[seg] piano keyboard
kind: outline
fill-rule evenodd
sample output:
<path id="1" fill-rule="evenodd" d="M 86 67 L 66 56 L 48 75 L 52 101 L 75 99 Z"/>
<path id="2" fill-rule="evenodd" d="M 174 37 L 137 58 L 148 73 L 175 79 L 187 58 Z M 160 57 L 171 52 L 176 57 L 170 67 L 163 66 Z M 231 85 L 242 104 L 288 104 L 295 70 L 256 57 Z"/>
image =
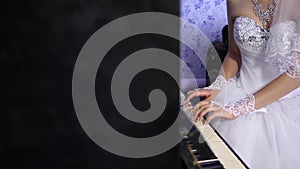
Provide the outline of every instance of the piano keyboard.
<path id="1" fill-rule="evenodd" d="M 189 132 L 185 133 L 184 139 L 181 144 L 181 150 L 183 159 L 189 168 L 208 169 L 244 169 L 248 168 L 242 161 L 226 143 L 217 132 L 213 129 L 211 125 L 203 125 L 201 121 L 194 124 L 193 128 Z M 191 110 L 192 106 L 187 107 L 183 111 L 187 117 L 187 118 L 191 119 L 191 114 L 190 116 L 189 110 Z"/>
<path id="2" fill-rule="evenodd" d="M 207 143 L 210 148 L 214 154 L 220 161 L 224 168 L 229 169 L 243 169 L 247 168 L 245 166 L 237 157 L 232 151 L 224 142 L 220 137 L 210 125 L 202 125 L 202 123 L 198 122 L 200 123 L 196 123 L 196 126 L 203 138 Z"/>

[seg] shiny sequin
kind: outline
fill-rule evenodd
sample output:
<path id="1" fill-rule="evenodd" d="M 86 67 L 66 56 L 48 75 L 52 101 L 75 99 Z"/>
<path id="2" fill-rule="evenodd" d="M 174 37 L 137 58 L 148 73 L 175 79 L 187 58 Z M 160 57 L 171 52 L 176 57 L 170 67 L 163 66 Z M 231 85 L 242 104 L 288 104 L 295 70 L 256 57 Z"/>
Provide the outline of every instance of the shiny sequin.
<path id="1" fill-rule="evenodd" d="M 269 30 L 262 28 L 257 22 L 250 18 L 244 16 L 240 16 L 235 19 L 234 28 L 234 36 L 236 41 L 242 46 L 253 51 L 258 51 L 265 50 L 267 41 L 269 39 L 270 35 Z"/>

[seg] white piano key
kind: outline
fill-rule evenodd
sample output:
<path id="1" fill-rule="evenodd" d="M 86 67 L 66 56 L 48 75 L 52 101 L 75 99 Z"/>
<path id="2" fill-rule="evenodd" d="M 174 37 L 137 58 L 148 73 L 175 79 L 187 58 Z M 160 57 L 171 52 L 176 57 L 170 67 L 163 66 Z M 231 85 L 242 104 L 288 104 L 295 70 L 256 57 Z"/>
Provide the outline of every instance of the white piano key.
<path id="1" fill-rule="evenodd" d="M 215 132 L 210 125 L 204 125 L 200 122 L 196 123 L 196 126 L 199 131 L 208 145 L 216 156 L 220 161 L 224 167 L 224 168 L 233 169 L 245 169 L 244 165 L 243 165 L 237 157 L 232 152 L 223 141 Z"/>
<path id="2" fill-rule="evenodd" d="M 209 125 L 203 125 L 201 121 L 200 122 L 194 123 L 196 127 L 199 131 L 203 138 L 207 143 L 210 148 L 215 155 L 224 167 L 224 168 L 229 169 L 246 169 L 246 168 L 236 156 L 228 147 L 223 141 L 215 132 L 213 128 Z M 186 113 L 190 120 L 192 119 L 191 113 Z M 189 112 L 192 108 L 190 105 L 187 109 L 186 107 L 187 112 Z"/>

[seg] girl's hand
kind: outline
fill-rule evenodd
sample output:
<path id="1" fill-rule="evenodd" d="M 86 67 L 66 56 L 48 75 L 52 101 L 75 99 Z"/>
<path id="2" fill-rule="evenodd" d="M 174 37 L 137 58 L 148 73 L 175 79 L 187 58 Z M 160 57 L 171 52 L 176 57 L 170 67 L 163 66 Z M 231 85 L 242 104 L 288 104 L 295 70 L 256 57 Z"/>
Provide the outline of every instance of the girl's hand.
<path id="1" fill-rule="evenodd" d="M 224 109 L 223 107 L 210 101 L 200 101 L 198 105 L 197 103 L 197 107 L 195 106 L 193 110 L 195 111 L 193 121 L 197 122 L 198 121 L 204 118 L 203 117 L 203 116 L 210 112 L 210 113 L 207 117 L 204 123 L 204 124 L 208 124 L 210 121 L 216 117 L 220 117 L 228 120 L 232 120 L 237 118 L 237 116 L 235 116 L 231 113 L 225 110 Z"/>
<path id="2" fill-rule="evenodd" d="M 210 89 L 204 88 L 199 89 L 193 90 L 188 92 L 184 102 L 184 106 L 188 106 L 189 103 L 191 99 L 192 99 L 196 97 L 205 97 L 205 100 L 201 101 L 194 106 L 194 107 L 198 107 L 202 104 L 201 102 L 205 101 L 209 101 L 213 100 L 219 91 L 219 90 Z"/>
<path id="3" fill-rule="evenodd" d="M 204 115 L 205 115 L 209 112 L 211 113 L 210 114 L 207 118 L 205 124 L 209 123 L 213 118 L 217 117 L 221 117 L 225 119 L 231 120 L 236 118 L 241 115 L 246 114 L 248 114 L 256 111 L 255 106 L 255 99 L 254 95 L 246 95 L 245 97 L 235 102 L 231 103 L 224 104 L 224 105 L 220 103 L 212 101 L 203 101 L 198 104 L 197 103 L 198 107 L 193 107 L 196 112 L 194 115 L 194 120 L 202 119 Z"/>

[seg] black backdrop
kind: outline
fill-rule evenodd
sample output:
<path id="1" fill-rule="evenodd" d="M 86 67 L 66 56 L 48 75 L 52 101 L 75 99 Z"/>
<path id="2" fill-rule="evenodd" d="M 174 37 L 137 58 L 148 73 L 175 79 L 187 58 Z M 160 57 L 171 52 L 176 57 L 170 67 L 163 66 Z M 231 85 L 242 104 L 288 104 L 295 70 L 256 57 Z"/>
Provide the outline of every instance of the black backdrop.
<path id="1" fill-rule="evenodd" d="M 20 168 L 78 168 L 87 169 L 152 168 L 173 169 L 180 168 L 180 160 L 176 147 L 165 153 L 151 158 L 139 159 L 130 159 L 114 155 L 102 149 L 89 139 L 81 127 L 74 111 L 72 99 L 72 75 L 75 62 L 79 52 L 86 41 L 94 32 L 107 23 L 124 15 L 146 11 L 159 11 L 179 15 L 179 2 L 172 0 L 46 0 L 42 1 L 34 0 L 8 0 L 1 2 L 1 38 L 2 42 L 1 49 L 1 106 L 1 120 L 0 157 L 3 162 L 1 168 Z M 153 47 L 163 48 L 178 54 L 178 42 L 173 39 L 149 34 L 132 37 L 117 45 L 113 51 L 105 57 L 108 57 L 105 72 L 111 72 L 122 57 L 142 48 Z M 144 92 L 152 88 L 150 84 L 163 89 L 170 95 L 167 114 L 177 110 L 176 102 L 177 98 L 176 85 L 169 85 L 166 81 L 172 81 L 166 74 L 151 70 L 138 75 L 130 89 L 133 93 L 132 98 L 137 108 L 144 109 L 148 106 L 140 97 L 145 98 L 148 94 Z M 116 113 L 105 116 L 117 130 L 123 129 L 123 133 L 138 137 L 147 137 L 158 133 L 166 129 L 174 119 L 175 115 L 163 116 L 157 121 L 148 125 L 139 126 L 130 122 L 122 120 Z M 97 100 L 105 100 L 106 96 L 102 93 L 108 90 L 107 86 L 97 79 Z M 111 105 L 105 101 L 101 104 Z M 166 80 L 156 80 L 158 78 Z"/>

